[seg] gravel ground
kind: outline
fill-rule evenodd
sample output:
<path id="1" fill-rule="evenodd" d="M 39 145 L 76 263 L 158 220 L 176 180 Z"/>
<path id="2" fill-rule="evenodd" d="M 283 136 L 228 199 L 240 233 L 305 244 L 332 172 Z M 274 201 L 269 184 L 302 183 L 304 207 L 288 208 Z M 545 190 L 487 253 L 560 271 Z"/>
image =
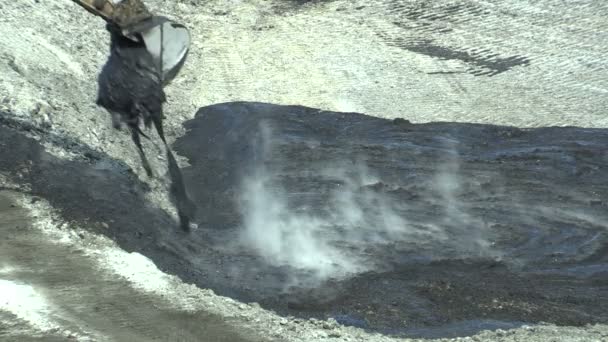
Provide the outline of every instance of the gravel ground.
<path id="1" fill-rule="evenodd" d="M 168 88 L 167 133 L 172 141 L 184 133 L 181 123 L 193 117 L 199 107 L 221 102 L 248 101 L 302 105 L 334 111 L 354 111 L 387 118 L 403 117 L 413 122 L 450 121 L 512 125 L 521 127 L 568 126 L 607 128 L 608 118 L 607 30 L 608 3 L 580 0 L 567 9 L 561 1 L 347 1 L 146 1 L 152 9 L 184 22 L 193 29 L 193 49 L 180 77 Z M 3 192 L 2 245 L 0 257 L 0 340 L 64 340 L 67 336 L 79 340 L 151 340 L 156 331 L 160 340 L 219 340 L 224 331 L 231 339 L 258 340 L 318 341 L 324 338 L 347 341 L 388 341 L 394 339 L 327 322 L 282 318 L 255 305 L 241 303 L 186 284 L 159 271 L 147 258 L 121 250 L 110 240 L 67 225 L 43 199 L 34 201 L 21 193 Z M 86 152 L 102 152 L 129 165 L 142 180 L 147 180 L 128 134 L 112 130 L 110 116 L 94 105 L 96 90 L 95 78 L 106 58 L 108 38 L 101 21 L 76 8 L 71 1 L 14 0 L 0 4 L 0 118 L 42 142 L 49 152 L 60 158 L 78 159 Z M 608 326 L 597 325 L 580 328 L 542 325 L 505 331 L 485 332 L 459 340 L 498 341 L 608 341 Z M 172 213 L 163 181 L 151 181 L 150 201 Z M 123 290 L 120 307 L 116 298 L 101 291 L 106 286 Z M 17 188 L 0 175 L 0 186 Z M 202 337 L 195 328 L 199 322 L 206 322 Z M 163 167 L 160 151 L 153 168 Z M 185 327 L 186 333 L 171 330 L 172 326 Z M 14 226 L 29 227 L 14 232 Z M 75 275 L 88 281 L 73 281 Z"/>

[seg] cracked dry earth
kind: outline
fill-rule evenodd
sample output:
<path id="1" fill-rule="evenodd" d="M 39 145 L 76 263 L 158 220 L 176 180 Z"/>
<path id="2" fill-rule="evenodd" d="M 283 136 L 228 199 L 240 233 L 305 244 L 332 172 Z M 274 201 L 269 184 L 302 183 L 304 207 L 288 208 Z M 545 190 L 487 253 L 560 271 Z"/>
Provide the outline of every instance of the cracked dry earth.
<path id="1" fill-rule="evenodd" d="M 13 0 L 0 6 L 0 341 L 321 341 L 464 340 L 491 341 L 608 341 L 608 242 L 606 169 L 608 75 L 606 69 L 608 4 L 583 0 L 565 7 L 561 1 L 224 1 L 147 1 L 152 9 L 186 23 L 193 32 L 193 50 L 180 76 L 168 87 L 167 132 L 180 158 L 190 191 L 199 204 L 198 230 L 187 236 L 178 230 L 162 176 L 148 180 L 127 134 L 112 130 L 109 116 L 94 105 L 96 75 L 107 55 L 107 37 L 102 24 L 67 0 L 48 2 Z M 159 142 L 147 142 L 154 168 L 162 175 L 164 162 Z"/>

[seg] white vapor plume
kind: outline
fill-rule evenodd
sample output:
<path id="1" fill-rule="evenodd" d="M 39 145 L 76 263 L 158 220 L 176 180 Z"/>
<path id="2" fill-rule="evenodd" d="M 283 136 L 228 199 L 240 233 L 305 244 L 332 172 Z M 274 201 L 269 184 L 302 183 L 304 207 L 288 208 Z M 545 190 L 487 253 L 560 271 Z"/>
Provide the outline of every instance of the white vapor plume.
<path id="1" fill-rule="evenodd" d="M 244 200 L 247 204 L 245 208 L 245 225 L 244 240 L 270 262 L 277 265 L 288 265 L 298 269 L 313 271 L 316 277 L 325 278 L 337 275 L 347 270 L 354 271 L 362 271 L 361 267 L 357 265 L 357 261 L 343 254 L 343 252 L 331 245 L 329 241 L 324 237 L 324 232 L 331 227 L 329 222 L 322 218 L 294 212 L 288 208 L 284 195 L 281 191 L 272 191 L 269 186 L 271 180 L 259 169 L 258 174 L 245 181 Z"/>
<path id="2" fill-rule="evenodd" d="M 352 257 L 346 255 L 336 247 L 332 246 L 324 234 L 332 225 L 325 219 L 302 213 L 297 213 L 290 209 L 283 189 L 275 186 L 263 162 L 268 159 L 272 146 L 271 129 L 266 125 L 260 125 L 259 153 L 254 172 L 243 181 L 242 204 L 245 226 L 242 237 L 243 243 L 252 248 L 270 263 L 279 266 L 287 265 L 297 269 L 312 272 L 315 279 L 325 279 L 342 274 L 346 271 L 358 272 L 363 270 Z"/>
<path id="3" fill-rule="evenodd" d="M 477 217 L 469 214 L 467 209 L 462 206 L 457 196 L 462 190 L 463 181 L 459 176 L 460 161 L 455 144 L 448 144 L 448 154 L 442 158 L 442 162 L 434 179 L 434 189 L 438 195 L 438 201 L 444 209 L 443 219 L 446 227 L 448 225 L 458 228 L 451 231 L 452 235 L 456 235 L 460 237 L 458 244 L 462 248 L 468 250 L 479 256 L 497 256 L 496 251 L 490 251 L 491 244 L 487 239 L 487 228 L 485 222 Z"/>
<path id="4" fill-rule="evenodd" d="M 451 243 L 448 233 L 440 218 L 434 223 L 408 221 L 404 212 L 412 209 L 407 202 L 398 202 L 384 191 L 376 191 L 374 187 L 387 187 L 363 162 L 326 165 L 318 171 L 318 176 L 339 185 L 329 196 L 324 208 L 313 210 L 302 204 L 296 210 L 276 178 L 278 173 L 266 164 L 280 163 L 272 153 L 274 146 L 271 129 L 266 125 L 261 125 L 259 140 L 254 144 L 260 148 L 253 172 L 243 179 L 240 203 L 244 224 L 240 242 L 275 266 L 288 266 L 299 272 L 295 282 L 313 285 L 317 282 L 329 279 L 341 279 L 364 271 L 381 268 L 380 261 L 373 250 L 392 248 L 403 249 L 434 246 Z M 456 220 L 464 226 L 477 226 L 478 222 L 458 207 L 454 194 L 458 186 L 458 179 L 451 175 L 455 171 L 452 167 L 442 171 L 434 181 L 437 194 L 432 202 L 442 202 L 441 206 L 445 208 L 445 221 Z M 487 245 L 481 236 L 471 236 L 476 248 L 485 249 Z"/>

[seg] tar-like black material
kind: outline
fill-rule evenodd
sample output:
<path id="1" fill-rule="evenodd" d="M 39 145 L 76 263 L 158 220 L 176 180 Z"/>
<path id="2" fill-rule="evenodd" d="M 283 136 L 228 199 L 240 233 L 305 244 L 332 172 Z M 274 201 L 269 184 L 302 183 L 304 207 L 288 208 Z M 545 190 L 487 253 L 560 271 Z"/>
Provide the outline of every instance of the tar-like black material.
<path id="1" fill-rule="evenodd" d="M 190 221 L 194 215 L 195 207 L 187 194 L 180 169 L 166 141 L 162 124 L 163 114 L 163 104 L 166 100 L 159 68 L 146 48 L 143 42 L 136 42 L 122 36 L 110 25 L 106 26 L 111 35 L 111 42 L 110 55 L 98 78 L 98 97 L 96 103 L 112 114 L 114 127 L 119 129 L 124 122 L 128 127 L 133 140 L 138 149 L 144 167 L 149 177 L 153 174 L 141 143 L 141 136 L 148 137 L 141 129 L 142 124 L 148 129 L 153 123 L 166 148 L 167 152 L 169 174 L 171 178 L 171 193 L 174 198 L 182 228 L 188 231 Z"/>

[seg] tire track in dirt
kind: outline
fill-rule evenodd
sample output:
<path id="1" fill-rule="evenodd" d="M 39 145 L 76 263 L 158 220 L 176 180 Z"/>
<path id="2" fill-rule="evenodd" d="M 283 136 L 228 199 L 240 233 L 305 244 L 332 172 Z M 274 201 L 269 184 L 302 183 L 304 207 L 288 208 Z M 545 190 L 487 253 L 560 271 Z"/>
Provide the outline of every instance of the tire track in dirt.
<path id="1" fill-rule="evenodd" d="M 536 116 L 531 122 L 550 121 L 558 125 L 574 119 L 573 112 L 579 113 L 582 108 L 588 115 L 607 104 L 603 95 L 608 89 L 608 75 L 603 57 L 608 51 L 608 45 L 598 42 L 608 42 L 608 35 L 599 27 L 608 8 L 605 4 L 586 2 L 572 7 L 566 15 L 562 15 L 558 2 L 547 0 L 534 5 L 511 2 L 427 1 L 377 1 L 376 5 L 385 9 L 388 19 L 380 25 L 374 25 L 373 29 L 391 46 L 432 57 L 441 67 L 440 61 L 456 61 L 465 64 L 456 72 L 449 68 L 444 71 L 430 72 L 435 75 L 445 73 L 453 74 L 462 79 L 462 71 L 478 76 L 505 76 L 489 81 L 475 79 L 476 84 L 469 83 L 472 92 L 480 92 L 478 85 L 487 84 L 497 87 L 519 84 L 519 88 L 507 89 L 502 93 L 510 93 L 510 101 L 502 94 L 506 106 L 534 112 Z M 471 118 L 476 114 L 461 112 L 462 119 Z"/>
<path id="2" fill-rule="evenodd" d="M 467 64 L 468 68 L 466 71 L 476 76 L 494 76 L 512 69 L 517 66 L 526 66 L 530 64 L 530 59 L 520 55 L 503 56 L 489 48 L 483 46 L 471 48 L 453 47 L 439 44 L 434 40 L 433 36 L 449 33 L 462 26 L 472 21 L 478 21 L 492 14 L 489 10 L 474 3 L 463 2 L 459 3 L 453 2 L 433 2 L 421 1 L 413 2 L 393 1 L 387 3 L 388 15 L 394 18 L 392 24 L 408 32 L 396 37 L 392 37 L 382 32 L 377 32 L 389 45 L 443 60 L 457 60 Z"/>
<path id="3" fill-rule="evenodd" d="M 12 328 L 7 326 L 7 337 L 16 339 L 20 331 L 26 336 L 40 336 L 44 340 L 67 338 L 83 341 L 97 340 L 110 341 L 145 341 L 160 340 L 199 341 L 203 336 L 214 341 L 252 341 L 242 337 L 221 318 L 199 310 L 178 310 L 164 300 L 135 289 L 124 279 L 99 268 L 96 263 L 103 262 L 107 249 L 100 245 L 97 253 L 89 256 L 91 246 L 95 245 L 95 239 L 89 234 L 72 232 L 67 224 L 57 223 L 63 226 L 64 231 L 55 231 L 41 223 L 32 221 L 29 211 L 18 203 L 22 200 L 38 200 L 14 192 L 0 191 L 0 228 L 3 238 L 0 242 L 0 265 L 7 272 L 0 272 L 0 285 L 11 285 L 31 298 L 12 298 L 14 304 L 7 309 L 25 310 L 17 307 L 34 299 L 43 310 L 27 307 L 22 315 L 31 321 L 16 320 Z M 65 242 L 68 236 L 79 236 L 81 241 L 71 246 Z M 0 316 L 11 314 L 2 313 L 0 305 Z M 12 288 L 4 286 L 4 291 Z"/>
<path id="4" fill-rule="evenodd" d="M 558 1 L 545 0 L 532 4 L 522 4 L 516 1 L 497 2 L 483 1 L 396 1 L 392 0 L 356 1 L 252 1 L 209 2 L 197 13 L 180 12 L 192 24 L 195 47 L 202 51 L 186 65 L 185 72 L 194 79 L 174 85 L 173 93 L 193 104 L 200 105 L 238 100 L 249 100 L 285 104 L 298 104 L 331 110 L 365 112 L 372 115 L 389 118 L 403 116 L 414 122 L 443 121 L 490 123 L 532 127 L 552 125 L 581 125 L 591 127 L 606 127 L 608 119 L 598 112 L 607 106 L 608 74 L 603 56 L 608 52 L 607 44 L 599 44 L 606 36 L 601 27 L 607 5 L 589 1 L 580 2 L 565 11 Z"/>

